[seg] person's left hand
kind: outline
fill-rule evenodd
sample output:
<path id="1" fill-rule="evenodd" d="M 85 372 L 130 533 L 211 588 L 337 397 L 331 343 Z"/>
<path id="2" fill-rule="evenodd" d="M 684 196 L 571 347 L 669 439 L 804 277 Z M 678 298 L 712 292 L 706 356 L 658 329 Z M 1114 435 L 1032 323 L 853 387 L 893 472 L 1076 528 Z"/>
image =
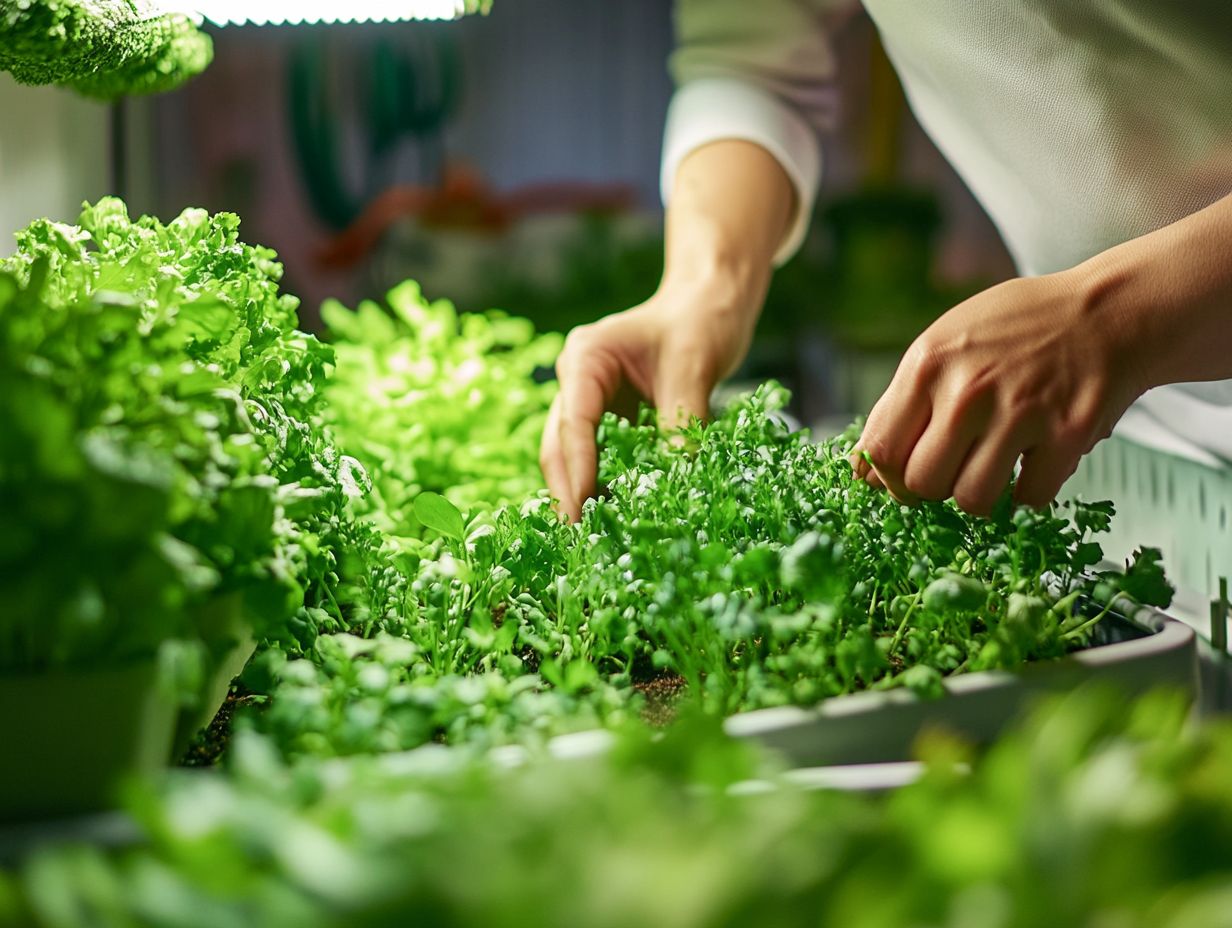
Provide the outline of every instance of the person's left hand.
<path id="1" fill-rule="evenodd" d="M 989 289 L 954 307 L 918 337 L 903 357 L 890 386 L 869 415 L 852 461 L 859 475 L 886 487 L 900 501 L 953 498 L 963 510 L 987 516 L 1010 480 L 1020 456 L 1022 463 L 1014 494 L 1018 502 L 1039 507 L 1053 500 L 1084 454 L 1107 435 L 1132 401 L 1146 388 L 1118 321 L 1072 271 L 1041 277 L 1015 279 Z"/>

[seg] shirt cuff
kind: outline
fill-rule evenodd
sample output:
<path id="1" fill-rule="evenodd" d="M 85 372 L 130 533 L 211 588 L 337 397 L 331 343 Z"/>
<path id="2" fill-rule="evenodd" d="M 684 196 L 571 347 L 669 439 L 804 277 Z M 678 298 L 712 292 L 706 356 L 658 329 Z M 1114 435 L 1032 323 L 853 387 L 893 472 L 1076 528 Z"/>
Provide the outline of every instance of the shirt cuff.
<path id="1" fill-rule="evenodd" d="M 676 92 L 669 107 L 665 131 L 660 181 L 662 201 L 667 206 L 680 162 L 693 151 L 711 142 L 730 139 L 749 141 L 764 148 L 779 162 L 793 184 L 796 194 L 796 211 L 788 231 L 774 256 L 773 262 L 776 267 L 786 262 L 799 248 L 806 234 L 820 179 L 821 163 L 820 145 L 814 130 L 801 114 L 773 94 L 738 78 L 717 77 L 696 79 L 683 84 Z"/>

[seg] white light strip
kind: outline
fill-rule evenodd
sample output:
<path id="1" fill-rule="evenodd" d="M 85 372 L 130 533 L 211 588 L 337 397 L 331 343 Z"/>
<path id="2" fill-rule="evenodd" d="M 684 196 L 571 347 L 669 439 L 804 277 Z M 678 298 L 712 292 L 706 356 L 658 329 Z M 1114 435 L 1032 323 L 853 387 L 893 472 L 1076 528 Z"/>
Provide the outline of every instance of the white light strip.
<path id="1" fill-rule="evenodd" d="M 393 22 L 409 20 L 453 20 L 465 14 L 468 8 L 467 0 L 196 0 L 192 5 L 209 22 L 218 26 L 253 24 L 260 25 L 366 22 Z"/>

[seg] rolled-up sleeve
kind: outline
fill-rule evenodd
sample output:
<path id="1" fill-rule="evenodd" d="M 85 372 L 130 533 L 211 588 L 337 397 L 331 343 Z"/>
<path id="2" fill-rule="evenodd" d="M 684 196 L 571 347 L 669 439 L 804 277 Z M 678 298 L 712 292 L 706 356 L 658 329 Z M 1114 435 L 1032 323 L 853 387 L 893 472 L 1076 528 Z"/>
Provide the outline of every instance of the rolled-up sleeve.
<path id="1" fill-rule="evenodd" d="M 677 87 L 667 115 L 660 182 L 664 205 L 668 204 L 679 163 L 691 152 L 708 143 L 725 139 L 742 139 L 762 146 L 779 162 L 796 189 L 796 211 L 788 231 L 775 256 L 776 266 L 793 256 L 805 236 L 820 180 L 822 159 L 818 133 L 833 124 L 835 112 L 834 59 L 828 36 L 834 16 L 848 3 L 785 0 L 678 0 L 676 7 L 677 51 L 672 55 L 671 68 Z"/>

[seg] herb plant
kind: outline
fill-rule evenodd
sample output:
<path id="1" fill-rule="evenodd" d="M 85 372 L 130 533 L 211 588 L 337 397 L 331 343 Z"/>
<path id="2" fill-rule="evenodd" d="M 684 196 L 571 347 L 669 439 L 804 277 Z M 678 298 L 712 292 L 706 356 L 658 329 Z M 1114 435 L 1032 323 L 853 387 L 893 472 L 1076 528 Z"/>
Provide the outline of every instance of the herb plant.
<path id="1" fill-rule="evenodd" d="M 1 521 L 0 589 L 7 605 L 0 627 L 0 660 L 6 670 L 114 662 L 150 654 L 164 639 L 191 635 L 193 610 L 225 590 L 244 591 L 263 602 L 287 598 L 285 586 L 275 569 L 280 552 L 279 507 L 263 447 L 256 441 L 243 403 L 218 368 L 194 361 L 192 346 L 225 326 L 227 311 L 206 288 L 189 283 L 197 267 L 182 245 L 207 224 L 203 216 L 187 215 L 166 229 L 146 225 L 127 236 L 128 221 L 119 203 L 105 201 L 84 210 L 79 227 L 38 222 L 19 236 L 19 253 L 4 264 L 0 280 L 0 470 Z M 180 247 L 179 263 L 158 246 L 170 238 Z"/>

